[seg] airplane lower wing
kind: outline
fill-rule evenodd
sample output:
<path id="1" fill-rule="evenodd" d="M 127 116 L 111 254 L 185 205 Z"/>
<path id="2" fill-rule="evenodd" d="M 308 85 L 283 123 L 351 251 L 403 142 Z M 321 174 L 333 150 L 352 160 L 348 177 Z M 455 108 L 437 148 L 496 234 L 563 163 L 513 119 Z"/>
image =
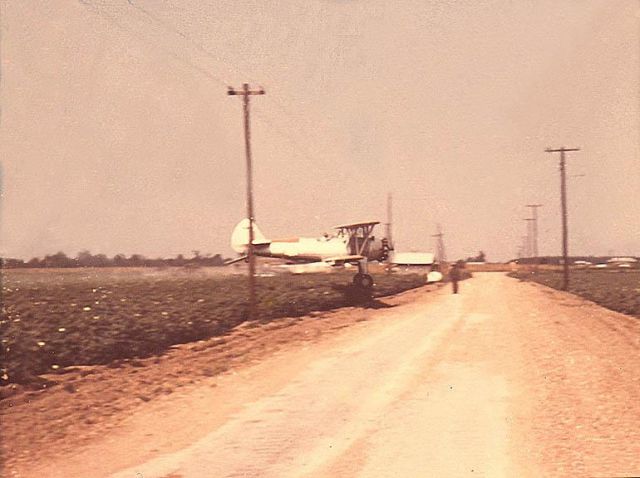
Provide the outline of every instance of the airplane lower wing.
<path id="1" fill-rule="evenodd" d="M 333 265 L 342 265 L 346 263 L 356 263 L 364 259 L 365 257 L 361 255 L 349 255 L 345 256 L 338 256 L 326 258 L 325 257 L 324 261 Z"/>
<path id="2" fill-rule="evenodd" d="M 362 260 L 365 256 L 358 255 L 336 256 L 322 259 L 316 256 L 302 256 L 298 257 L 284 256 L 280 257 L 269 254 L 262 254 L 258 251 L 253 252 L 256 256 L 271 257 L 288 261 L 290 265 L 295 264 L 317 264 L 321 263 L 333 266 L 338 266 L 343 265 L 346 263 L 357 263 Z M 237 258 L 226 261 L 223 265 L 230 265 L 247 260 L 248 256 L 246 254 Z"/>
<path id="3" fill-rule="evenodd" d="M 286 264 L 278 266 L 281 270 L 294 274 L 306 274 L 311 273 L 330 272 L 334 266 L 331 264 L 322 261 L 320 262 L 313 262 L 293 264 Z"/>

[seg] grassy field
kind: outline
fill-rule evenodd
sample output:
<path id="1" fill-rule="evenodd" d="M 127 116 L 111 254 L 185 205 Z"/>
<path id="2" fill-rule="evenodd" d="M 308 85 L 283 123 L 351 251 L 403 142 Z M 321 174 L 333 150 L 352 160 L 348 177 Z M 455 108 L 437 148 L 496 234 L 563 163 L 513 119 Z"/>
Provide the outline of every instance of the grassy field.
<path id="1" fill-rule="evenodd" d="M 594 270 L 578 270 L 571 272 L 569 292 L 573 293 L 613 310 L 638 317 L 640 317 L 640 270 L 627 271 L 607 270 L 600 271 Z M 561 271 L 542 271 L 536 274 L 521 272 L 510 275 L 526 280 L 532 280 L 553 288 L 562 289 L 563 275 Z"/>
<path id="2" fill-rule="evenodd" d="M 53 373 L 71 365 L 108 364 L 121 359 L 148 356 L 161 353 L 174 344 L 184 343 L 221 335 L 246 320 L 246 277 L 236 275 L 223 275 L 204 270 L 194 271 L 177 270 L 157 271 L 150 269 L 95 269 L 39 270 L 3 270 L 3 310 L 1 319 L 2 355 L 1 383 L 36 383 L 40 374 Z M 300 276 L 284 275 L 258 278 L 259 320 L 264 321 L 287 316 L 301 316 L 313 311 L 326 310 L 352 304 L 357 300 L 350 287 L 351 272 Z M 376 298 L 424 285 L 424 275 L 379 274 L 374 276 Z"/>

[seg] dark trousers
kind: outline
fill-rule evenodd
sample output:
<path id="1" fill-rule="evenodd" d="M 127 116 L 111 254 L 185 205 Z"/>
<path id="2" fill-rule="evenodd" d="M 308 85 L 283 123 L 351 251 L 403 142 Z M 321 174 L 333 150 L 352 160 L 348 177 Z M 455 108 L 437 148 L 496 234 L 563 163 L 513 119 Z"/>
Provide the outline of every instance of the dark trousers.
<path id="1" fill-rule="evenodd" d="M 455 294 L 459 293 L 458 292 L 458 282 L 457 280 L 453 280 L 452 282 L 453 292 Z"/>

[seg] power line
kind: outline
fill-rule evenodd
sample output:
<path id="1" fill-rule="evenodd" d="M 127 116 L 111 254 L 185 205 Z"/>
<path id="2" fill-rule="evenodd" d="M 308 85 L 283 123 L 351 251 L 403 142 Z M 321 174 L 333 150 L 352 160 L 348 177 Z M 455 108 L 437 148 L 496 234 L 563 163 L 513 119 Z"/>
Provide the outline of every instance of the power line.
<path id="1" fill-rule="evenodd" d="M 226 87 L 228 87 L 229 83 L 213 74 L 207 70 L 180 56 L 163 48 L 160 47 L 139 33 L 125 26 L 122 22 L 118 21 L 117 17 L 107 13 L 88 0 L 78 0 L 80 4 L 88 8 L 95 14 L 101 17 L 113 25 L 121 31 L 160 51 L 181 63 L 195 70 L 208 79 L 213 81 Z"/>
<path id="2" fill-rule="evenodd" d="M 151 20 L 166 30 L 177 34 L 192 45 L 204 55 L 216 61 L 220 60 L 218 55 L 207 49 L 204 44 L 196 40 L 190 35 L 180 29 L 170 22 L 164 20 L 161 16 L 154 13 L 150 10 L 140 5 L 139 3 L 132 0 L 127 0 L 128 4 L 142 13 Z M 225 65 L 225 67 L 231 69 L 237 75 L 241 75 L 246 78 L 247 74 L 240 72 L 236 67 L 229 67 L 229 65 Z"/>
<path id="3" fill-rule="evenodd" d="M 215 83 L 228 87 L 231 83 L 191 61 L 154 43 L 146 37 L 138 32 L 127 27 L 115 16 L 106 12 L 88 0 L 77 0 L 83 5 L 89 9 L 96 15 L 103 18 L 121 31 L 160 51 L 181 63 L 191 68 Z M 165 30 L 173 32 L 188 42 L 205 56 L 219 62 L 218 57 L 199 42 L 186 33 L 132 0 L 126 0 L 129 6 L 138 10 L 149 19 Z M 254 113 L 256 118 L 270 127 L 270 131 L 278 135 L 295 147 L 291 153 L 301 158 L 314 158 L 315 154 L 312 154 L 307 144 L 302 142 L 291 135 L 289 131 L 298 131 L 298 129 L 286 130 L 275 124 L 260 111 Z M 271 98 L 269 104 L 274 107 L 296 124 L 300 124 L 300 118 L 294 117 L 285 107 L 278 103 L 275 98 Z M 314 128 L 305 128 L 306 132 L 313 132 Z M 238 74 L 240 74 L 236 68 L 230 68 Z"/>
<path id="4" fill-rule="evenodd" d="M 128 4 L 142 13 L 163 28 L 177 34 L 188 42 L 193 46 L 201 53 L 207 57 L 219 62 L 218 56 L 208 49 L 201 43 L 194 39 L 193 37 L 148 9 L 143 7 L 133 0 L 127 0 Z M 284 132 L 263 116 L 262 112 L 256 112 L 255 116 L 259 119 L 267 124 L 284 138 L 291 142 L 295 146 L 300 149 L 309 157 L 313 156 L 310 152 L 309 148 L 295 139 L 291 135 Z M 299 125 L 300 118 L 294 118 L 293 114 L 282 104 L 277 99 L 272 97 L 269 101 L 270 105 L 275 107 L 282 114 Z M 305 128 L 306 133 L 313 132 L 313 128 Z M 241 74 L 238 69 L 232 68 L 237 75 Z M 223 82 L 228 86 L 229 82 Z M 245 78 L 248 75 L 242 74 Z"/>
<path id="5" fill-rule="evenodd" d="M 170 23 L 161 18 L 132 0 L 127 0 L 127 3 L 132 7 L 143 13 L 147 17 L 161 26 L 166 30 L 168 30 L 180 36 L 191 44 L 202 53 L 212 59 L 218 61 L 218 58 L 209 51 L 200 43 L 196 41 L 188 35 Z M 229 86 L 230 83 L 220 79 L 218 80 Z M 237 69 L 233 68 L 236 74 L 240 74 Z"/>
<path id="6" fill-rule="evenodd" d="M 159 46 L 134 30 L 128 28 L 119 21 L 116 16 L 107 13 L 88 0 L 77 0 L 83 5 L 89 9 L 95 14 L 103 18 L 121 31 L 166 54 L 174 59 L 195 70 L 202 75 L 222 86 L 228 87 L 230 83 L 196 64 L 166 49 Z M 272 131 L 295 146 L 293 153 L 301 157 L 313 157 L 308 147 L 297 140 L 287 133 L 280 127 L 276 125 L 260 112 L 256 112 L 255 117 L 270 127 Z M 211 58 L 215 59 L 215 55 L 208 51 L 200 44 L 196 42 L 183 32 L 178 29 L 174 28 L 167 22 L 160 20 L 157 15 L 153 14 L 139 6 L 130 0 L 127 0 L 131 6 L 141 11 L 151 19 L 161 24 L 165 29 L 169 29 L 195 45 L 202 53 Z M 291 117 L 287 112 L 283 110 L 284 115 Z M 303 153 L 299 153 L 300 149 Z"/>

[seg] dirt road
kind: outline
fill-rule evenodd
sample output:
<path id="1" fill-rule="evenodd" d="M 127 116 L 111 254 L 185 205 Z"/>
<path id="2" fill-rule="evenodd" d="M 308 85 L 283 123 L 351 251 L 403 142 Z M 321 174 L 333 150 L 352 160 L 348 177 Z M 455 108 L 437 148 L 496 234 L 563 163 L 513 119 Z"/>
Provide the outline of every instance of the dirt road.
<path id="1" fill-rule="evenodd" d="M 415 300 L 398 306 L 367 311 L 369 318 L 315 342 L 284 347 L 260 363 L 225 373 L 210 383 L 168 396 L 138 411 L 109 436 L 51 464 L 40 463 L 13 476 L 103 476 L 118 478 L 262 477 L 572 476 L 640 476 L 640 322 L 569 295 L 489 272 L 462 283 L 461 294 L 453 296 L 448 289 L 415 295 Z M 158 435 L 164 438 L 164 445 L 149 449 L 145 442 L 158 443 Z M 120 471 L 116 464 L 130 464 Z"/>

